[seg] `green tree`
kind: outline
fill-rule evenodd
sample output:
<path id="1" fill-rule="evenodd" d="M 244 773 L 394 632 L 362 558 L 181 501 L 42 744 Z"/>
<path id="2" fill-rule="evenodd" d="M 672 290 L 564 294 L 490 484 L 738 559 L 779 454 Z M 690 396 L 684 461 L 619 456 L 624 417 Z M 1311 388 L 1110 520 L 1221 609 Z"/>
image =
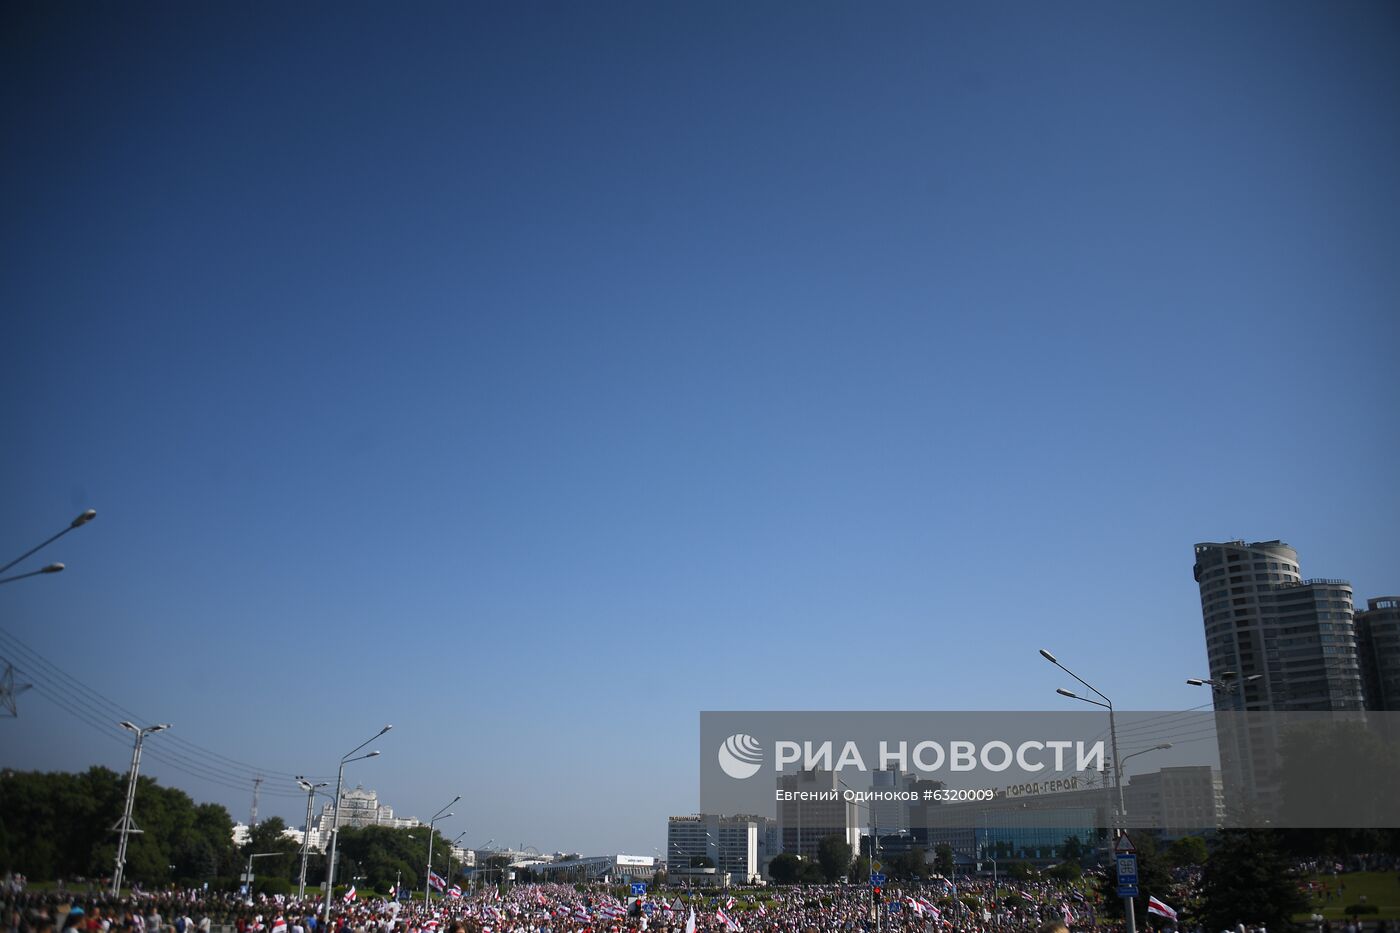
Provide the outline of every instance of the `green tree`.
<path id="1" fill-rule="evenodd" d="M 935 855 L 934 866 L 937 873 L 945 877 L 952 877 L 954 870 L 954 854 L 950 844 L 942 843 L 935 848 Z"/>
<path id="2" fill-rule="evenodd" d="M 1068 835 L 1059 848 L 1059 857 L 1066 862 L 1082 862 L 1087 853 L 1082 840 L 1076 835 Z"/>
<path id="3" fill-rule="evenodd" d="M 81 774 L 6 771 L 0 774 L 0 870 L 24 871 L 35 882 L 80 876 L 108 877 L 113 867 L 118 838 L 109 830 L 122 813 L 127 777 L 97 766 Z M 143 833 L 131 835 L 124 875 L 131 881 L 155 886 L 176 879 L 215 880 L 232 864 L 231 821 L 225 809 L 209 803 L 197 807 L 184 791 L 161 787 L 149 777 L 138 780 L 133 817 Z"/>
<path id="4" fill-rule="evenodd" d="M 265 855 L 253 861 L 253 872 L 255 879 L 255 891 L 261 891 L 271 894 L 287 892 L 258 885 L 262 882 L 277 879 L 289 882 L 299 870 L 300 845 L 285 835 L 286 825 L 280 817 L 270 817 L 249 830 L 248 841 L 238 850 L 244 863 L 240 871 L 246 869 L 248 857 L 253 854 Z"/>
<path id="5" fill-rule="evenodd" d="M 844 838 L 834 833 L 823 837 L 819 840 L 817 858 L 823 880 L 830 883 L 849 873 L 852 858 L 851 849 Z"/>
<path id="6" fill-rule="evenodd" d="M 923 879 L 929 873 L 925 849 L 914 845 L 908 852 L 901 854 L 890 860 L 890 867 L 893 871 L 893 877 L 903 880 Z"/>
<path id="7" fill-rule="evenodd" d="M 1208 855 L 1208 848 L 1203 838 L 1196 836 L 1183 836 L 1173 841 L 1166 850 L 1165 856 L 1169 864 L 1175 868 L 1194 867 L 1205 865 Z"/>
<path id="8" fill-rule="evenodd" d="M 771 860 L 768 867 L 769 876 L 777 884 L 789 885 L 797 882 L 801 876 L 802 868 L 802 861 L 795 855 L 791 853 L 780 853 Z"/>
<path id="9" fill-rule="evenodd" d="M 1272 833 L 1265 830 L 1226 830 L 1221 833 L 1205 864 L 1202 879 L 1202 914 L 1208 929 L 1233 928 L 1240 923 L 1265 926 L 1276 930 L 1290 928 L 1293 914 L 1307 910 L 1308 905 Z"/>
<path id="10" fill-rule="evenodd" d="M 1134 900 L 1136 915 L 1141 918 L 1146 916 L 1147 896 L 1155 896 L 1161 898 L 1171 885 L 1171 880 L 1168 861 L 1159 851 L 1156 838 L 1147 832 L 1133 836 L 1137 854 L 1137 861 L 1140 895 Z M 1117 895 L 1117 881 L 1114 866 L 1110 864 L 1109 869 L 1100 879 L 1099 891 L 1105 902 L 1105 913 L 1116 919 L 1123 916 L 1123 899 Z"/>
<path id="11" fill-rule="evenodd" d="M 396 829 L 380 826 L 342 827 L 338 848 L 344 864 L 355 864 L 365 879 L 367 889 L 384 891 L 397 882 L 412 890 L 421 890 L 425 878 L 421 871 L 427 862 L 427 834 L 422 828 Z M 433 857 L 435 870 L 447 877 L 448 843 L 435 833 Z"/>
<path id="12" fill-rule="evenodd" d="M 1022 860 L 1015 860 L 1003 866 L 1003 870 L 1006 876 L 1020 882 L 1026 882 L 1032 880 L 1036 874 L 1035 870 L 1029 862 Z"/>

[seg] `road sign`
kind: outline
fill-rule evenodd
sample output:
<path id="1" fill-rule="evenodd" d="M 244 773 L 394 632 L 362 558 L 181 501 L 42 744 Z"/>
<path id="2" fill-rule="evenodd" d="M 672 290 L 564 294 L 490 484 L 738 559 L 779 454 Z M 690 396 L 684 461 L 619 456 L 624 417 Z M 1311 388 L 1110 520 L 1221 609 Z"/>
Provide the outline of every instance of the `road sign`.
<path id="1" fill-rule="evenodd" d="M 870 877 L 870 883 L 873 885 L 883 885 L 886 881 L 886 876 L 883 874 L 877 873 L 873 873 Z"/>
<path id="2" fill-rule="evenodd" d="M 1136 853 L 1121 852 L 1116 855 L 1118 897 L 1135 897 L 1139 896 L 1138 866 Z"/>
<path id="3" fill-rule="evenodd" d="M 1115 845 L 1115 853 L 1135 853 L 1136 849 L 1127 833 L 1123 832 L 1118 839 Z"/>
<path id="4" fill-rule="evenodd" d="M 646 883 L 635 882 L 631 884 L 631 893 L 634 895 L 644 895 L 646 891 Z"/>
<path id="5" fill-rule="evenodd" d="M 872 872 L 880 872 L 883 867 L 882 863 L 878 861 L 872 861 L 871 868 Z"/>

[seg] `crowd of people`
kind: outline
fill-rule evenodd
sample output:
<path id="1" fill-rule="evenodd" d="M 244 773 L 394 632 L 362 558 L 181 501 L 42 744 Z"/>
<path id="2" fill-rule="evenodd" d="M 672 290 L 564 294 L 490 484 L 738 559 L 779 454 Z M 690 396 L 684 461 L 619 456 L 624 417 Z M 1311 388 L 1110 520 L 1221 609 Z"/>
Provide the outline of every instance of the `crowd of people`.
<path id="1" fill-rule="evenodd" d="M 0 933 L 871 933 L 877 929 L 897 933 L 1116 933 L 1123 923 L 1109 917 L 1087 887 L 1047 881 L 995 885 L 990 879 L 966 877 L 881 890 L 878 901 L 866 885 L 819 885 L 712 892 L 661 891 L 630 898 L 615 886 L 532 883 L 465 893 L 455 888 L 436 897 L 432 903 L 350 895 L 334 900 L 324 921 L 322 899 L 198 891 L 135 892 L 118 899 L 96 891 L 30 890 L 10 880 L 3 886 Z M 1138 918 L 1138 929 L 1177 930 L 1175 918 L 1151 915 Z M 1358 933 L 1356 925 L 1329 925 L 1324 933 Z M 1187 925 L 1182 933 L 1205 933 L 1198 926 Z M 1268 933 L 1241 927 L 1233 933 Z"/>
<path id="2" fill-rule="evenodd" d="M 1103 931 L 1112 929 L 1089 898 L 1060 884 L 1032 883 L 1017 885 L 1012 898 L 1004 885 L 996 892 L 989 880 L 965 879 L 883 890 L 877 903 L 865 885 L 823 885 L 714 892 L 661 891 L 634 898 L 615 887 L 536 883 L 438 895 L 431 903 L 360 897 L 337 898 L 324 922 L 320 898 L 187 892 L 134 893 L 118 900 L 94 891 L 83 894 L 12 889 L 5 892 L 2 933 L 615 933 L 864 933 L 878 928 L 896 933 L 1034 933 L 1056 929 Z"/>

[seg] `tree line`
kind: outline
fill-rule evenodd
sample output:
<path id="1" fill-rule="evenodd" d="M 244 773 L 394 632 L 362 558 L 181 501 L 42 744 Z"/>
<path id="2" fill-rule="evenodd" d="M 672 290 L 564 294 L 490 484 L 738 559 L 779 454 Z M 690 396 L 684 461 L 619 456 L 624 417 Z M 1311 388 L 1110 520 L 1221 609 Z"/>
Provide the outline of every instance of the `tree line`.
<path id="1" fill-rule="evenodd" d="M 252 828 L 243 846 L 233 844 L 233 820 L 222 804 L 196 803 L 182 790 L 163 787 L 149 777 L 139 777 L 132 819 L 142 832 L 129 836 L 125 878 L 150 890 L 170 885 L 226 891 L 238 888 L 250 854 L 260 854 L 253 864 L 255 892 L 273 894 L 295 892 L 301 873 L 301 844 L 284 834 L 288 827 L 280 817 L 268 818 Z M 0 872 L 20 872 L 34 882 L 110 879 L 119 839 L 113 828 L 122 814 L 128 776 L 98 766 L 81 773 L 0 771 Z M 362 890 L 385 893 L 396 883 L 415 891 L 423 889 L 429 828 L 342 827 L 338 844 L 337 887 L 354 884 Z M 325 880 L 327 857 L 313 849 L 307 854 L 307 888 L 318 889 Z M 433 831 L 433 867 L 438 874 L 448 878 L 449 850 L 447 840 Z M 462 865 L 453 865 L 452 880 L 462 878 Z"/>

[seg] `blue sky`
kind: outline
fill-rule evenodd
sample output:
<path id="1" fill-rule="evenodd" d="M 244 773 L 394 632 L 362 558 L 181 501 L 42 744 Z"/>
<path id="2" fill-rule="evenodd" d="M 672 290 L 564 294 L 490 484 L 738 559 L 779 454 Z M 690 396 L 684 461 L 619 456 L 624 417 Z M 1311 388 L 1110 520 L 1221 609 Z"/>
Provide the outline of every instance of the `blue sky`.
<path id="1" fill-rule="evenodd" d="M 100 518 L 44 553 L 69 571 L 0 589 L 2 628 L 87 687 L 177 731 L 163 737 L 200 776 L 148 758 L 147 771 L 246 818 L 254 769 L 270 774 L 261 811 L 300 819 L 289 773 L 331 774 L 340 755 L 390 721 L 382 756 L 351 771 L 404 814 L 426 816 L 461 792 L 450 834 L 553 849 L 649 851 L 664 840 L 664 816 L 695 809 L 699 710 L 1052 708 L 1062 681 L 1035 653 L 1044 644 L 1129 709 L 1183 709 L 1204 699 L 1181 681 L 1205 669 L 1191 546 L 1199 540 L 1283 538 L 1299 549 L 1305 575 L 1350 578 L 1361 598 L 1400 591 L 1394 544 L 1400 212 L 1400 17 L 1392 4 L 599 4 L 7 5 L 0 65 L 4 123 L 0 373 L 8 403 L 0 524 L 15 556 L 91 506 Z M 34 690 L 5 730 L 3 765 L 31 768 L 125 767 L 127 751 Z M 92 697 L 52 676 L 47 685 L 75 705 Z"/>

